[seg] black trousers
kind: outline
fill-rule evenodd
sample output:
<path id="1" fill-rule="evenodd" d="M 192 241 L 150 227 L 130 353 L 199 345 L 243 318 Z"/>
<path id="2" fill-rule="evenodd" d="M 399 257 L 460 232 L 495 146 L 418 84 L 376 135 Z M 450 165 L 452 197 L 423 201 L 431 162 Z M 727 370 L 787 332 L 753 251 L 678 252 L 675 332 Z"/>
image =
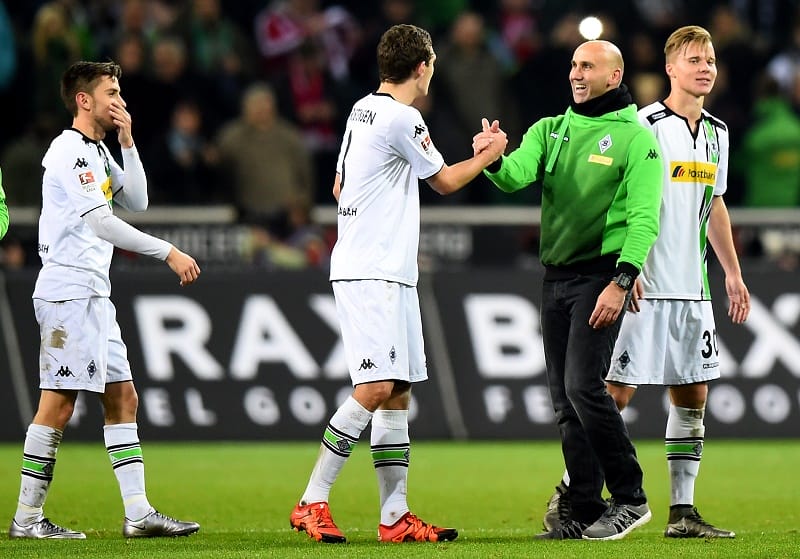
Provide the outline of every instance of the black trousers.
<path id="1" fill-rule="evenodd" d="M 606 391 L 604 380 L 608 372 L 612 353 L 623 315 L 611 326 L 595 330 L 588 323 L 599 295 L 610 282 L 608 274 L 578 276 L 570 279 L 546 280 L 543 285 L 541 309 L 541 323 L 549 389 L 562 442 L 562 450 L 570 481 L 571 517 L 582 522 L 594 522 L 608 507 L 602 496 L 604 482 L 616 503 L 638 505 L 647 501 L 642 485 L 643 474 L 626 427 L 612 397 Z"/>

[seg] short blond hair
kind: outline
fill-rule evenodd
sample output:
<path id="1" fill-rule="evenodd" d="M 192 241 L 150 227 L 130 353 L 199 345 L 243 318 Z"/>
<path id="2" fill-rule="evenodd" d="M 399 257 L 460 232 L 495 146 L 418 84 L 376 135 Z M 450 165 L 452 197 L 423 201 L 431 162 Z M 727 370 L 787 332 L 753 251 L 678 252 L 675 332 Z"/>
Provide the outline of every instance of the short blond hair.
<path id="1" fill-rule="evenodd" d="M 671 57 L 691 44 L 696 44 L 701 47 L 706 47 L 712 43 L 712 39 L 710 34 L 705 28 L 694 25 L 682 27 L 673 32 L 668 38 L 665 44 L 664 51 L 667 62 Z"/>

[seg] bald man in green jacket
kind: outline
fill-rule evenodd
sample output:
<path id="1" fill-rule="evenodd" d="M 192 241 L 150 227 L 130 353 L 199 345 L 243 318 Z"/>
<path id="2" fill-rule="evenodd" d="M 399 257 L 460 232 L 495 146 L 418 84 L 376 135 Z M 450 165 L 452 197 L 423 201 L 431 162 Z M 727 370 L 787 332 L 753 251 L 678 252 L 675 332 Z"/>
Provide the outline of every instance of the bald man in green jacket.
<path id="1" fill-rule="evenodd" d="M 536 536 L 545 539 L 577 539 L 602 540 L 620 539 L 652 518 L 642 486 L 643 474 L 623 420 L 604 383 L 625 307 L 631 299 L 630 291 L 659 232 L 659 213 L 664 169 L 656 137 L 639 123 L 632 99 L 622 81 L 623 61 L 618 47 L 606 41 L 589 41 L 579 46 L 573 56 L 569 78 L 574 99 L 564 114 L 539 120 L 525 133 L 520 147 L 484 170 L 499 189 L 511 193 L 538 181 L 542 188 L 540 259 L 545 268 L 540 316 L 549 388 L 562 441 L 562 449 L 570 480 L 571 518 L 556 529 Z M 484 130 L 475 137 L 474 149 L 479 152 L 495 131 L 484 121 Z M 612 496 L 608 503 L 601 497 L 604 483 Z"/>

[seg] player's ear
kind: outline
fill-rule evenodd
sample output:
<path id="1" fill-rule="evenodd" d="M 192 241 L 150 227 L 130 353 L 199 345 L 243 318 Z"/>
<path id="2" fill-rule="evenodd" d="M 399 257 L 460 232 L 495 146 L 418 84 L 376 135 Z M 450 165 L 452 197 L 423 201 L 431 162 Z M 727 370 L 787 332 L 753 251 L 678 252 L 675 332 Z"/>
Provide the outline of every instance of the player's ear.
<path id="1" fill-rule="evenodd" d="M 77 107 L 88 110 L 90 107 L 90 100 L 89 95 L 85 92 L 81 92 L 83 91 L 77 93 L 75 98 Z"/>

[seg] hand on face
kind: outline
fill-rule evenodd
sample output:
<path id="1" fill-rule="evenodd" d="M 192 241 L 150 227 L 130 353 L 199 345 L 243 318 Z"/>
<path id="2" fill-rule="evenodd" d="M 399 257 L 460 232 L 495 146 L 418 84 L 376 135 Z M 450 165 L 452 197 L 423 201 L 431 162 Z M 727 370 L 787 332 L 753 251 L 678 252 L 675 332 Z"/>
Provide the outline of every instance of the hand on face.
<path id="1" fill-rule="evenodd" d="M 120 97 L 111 102 L 109 109 L 112 121 L 117 130 L 119 143 L 123 148 L 128 148 L 133 145 L 132 130 L 132 121 L 131 116 L 126 109 L 126 102 Z"/>

